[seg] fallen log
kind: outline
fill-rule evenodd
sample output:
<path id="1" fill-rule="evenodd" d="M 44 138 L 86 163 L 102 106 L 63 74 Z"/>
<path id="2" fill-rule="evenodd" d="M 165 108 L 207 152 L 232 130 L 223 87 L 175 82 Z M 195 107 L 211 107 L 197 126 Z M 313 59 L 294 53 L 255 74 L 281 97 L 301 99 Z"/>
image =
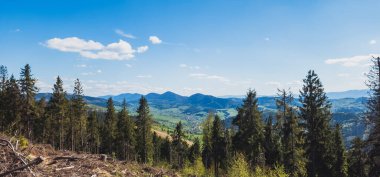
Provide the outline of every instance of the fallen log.
<path id="1" fill-rule="evenodd" d="M 75 161 L 82 158 L 77 157 L 67 156 L 58 156 L 60 157 L 56 157 L 52 160 L 64 160 Z"/>
<path id="2" fill-rule="evenodd" d="M 22 170 L 26 168 L 29 168 L 31 166 L 40 164 L 43 160 L 41 157 L 38 157 L 32 161 L 28 164 L 21 166 L 11 170 L 1 173 L 0 176 L 1 177 L 5 176 L 17 171 Z"/>
<path id="3" fill-rule="evenodd" d="M 54 170 L 56 171 L 66 170 L 74 168 L 74 166 L 67 166 L 69 167 L 58 168 Z"/>

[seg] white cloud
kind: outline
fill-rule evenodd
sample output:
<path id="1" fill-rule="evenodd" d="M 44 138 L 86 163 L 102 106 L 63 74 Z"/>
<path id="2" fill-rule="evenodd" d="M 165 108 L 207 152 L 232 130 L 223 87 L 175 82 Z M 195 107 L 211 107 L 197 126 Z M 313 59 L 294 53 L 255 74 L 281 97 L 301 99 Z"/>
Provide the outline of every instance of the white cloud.
<path id="1" fill-rule="evenodd" d="M 130 64 L 126 64 L 125 63 L 126 67 L 131 68 L 133 66 Z"/>
<path id="2" fill-rule="evenodd" d="M 190 66 L 186 64 L 180 64 L 179 67 L 184 68 L 190 69 L 193 70 L 198 70 L 202 68 L 199 66 Z"/>
<path id="3" fill-rule="evenodd" d="M 120 34 L 118 35 L 128 38 L 133 39 L 137 38 L 135 36 L 131 34 L 127 34 L 122 31 L 123 30 L 117 29 L 116 28 L 115 33 Z"/>
<path id="4" fill-rule="evenodd" d="M 91 40 L 87 41 L 76 37 L 70 37 L 68 38 L 55 38 L 47 40 L 45 44 L 48 48 L 54 49 L 65 52 L 72 52 L 79 53 L 83 57 L 93 59 L 119 60 L 128 60 L 134 57 L 136 52 L 141 53 L 145 52 L 148 48 L 146 46 L 140 47 L 136 50 L 132 48 L 131 44 L 123 40 L 119 40 L 118 42 L 107 44 L 109 45 L 104 45 L 98 42 Z"/>
<path id="5" fill-rule="evenodd" d="M 137 53 L 143 53 L 147 51 L 149 47 L 147 46 L 142 46 L 137 48 Z"/>
<path id="6" fill-rule="evenodd" d="M 80 65 L 75 65 L 75 67 L 82 68 L 86 68 L 88 66 L 85 64 L 78 64 Z"/>
<path id="7" fill-rule="evenodd" d="M 158 44 L 162 43 L 162 39 L 161 41 L 157 36 L 150 36 L 149 39 L 150 40 L 152 44 Z"/>
<path id="8" fill-rule="evenodd" d="M 268 81 L 270 82 L 266 82 L 265 85 L 268 85 L 273 86 L 277 88 L 282 88 L 282 84 L 280 82 L 272 81 Z"/>
<path id="9" fill-rule="evenodd" d="M 372 45 L 377 43 L 377 41 L 375 40 L 370 40 L 369 43 L 370 44 Z"/>
<path id="10" fill-rule="evenodd" d="M 216 80 L 222 82 L 229 82 L 229 79 L 226 78 L 221 76 L 215 75 L 211 75 L 200 73 L 192 73 L 194 74 L 190 74 L 189 77 L 200 79 Z"/>
<path id="11" fill-rule="evenodd" d="M 140 78 L 145 78 L 148 79 L 153 77 L 150 75 L 139 75 L 135 77 Z"/>
<path id="12" fill-rule="evenodd" d="M 268 41 L 270 41 L 270 39 L 271 38 L 267 37 L 263 40 Z"/>
<path id="13" fill-rule="evenodd" d="M 343 58 L 339 58 L 329 59 L 325 60 L 325 63 L 328 64 L 338 64 L 346 67 L 363 66 L 368 65 L 372 57 L 376 57 L 380 56 L 379 54 L 370 54 L 368 55 L 360 55 L 351 57 Z"/>
<path id="14" fill-rule="evenodd" d="M 98 73 L 102 73 L 102 70 L 98 69 L 97 72 Z"/>
<path id="15" fill-rule="evenodd" d="M 347 73 L 340 73 L 339 72 L 338 77 L 349 77 L 351 75 Z"/>

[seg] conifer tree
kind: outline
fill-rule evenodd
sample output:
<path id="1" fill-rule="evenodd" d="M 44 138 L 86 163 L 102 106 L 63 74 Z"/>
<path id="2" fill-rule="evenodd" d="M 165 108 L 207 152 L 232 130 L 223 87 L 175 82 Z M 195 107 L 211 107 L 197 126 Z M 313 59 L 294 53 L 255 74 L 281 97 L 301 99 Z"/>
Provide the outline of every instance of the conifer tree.
<path id="1" fill-rule="evenodd" d="M 162 145 L 161 146 L 160 155 L 162 156 L 159 158 L 169 163 L 170 165 L 171 161 L 171 150 L 172 152 L 171 147 L 172 147 L 171 142 L 169 139 L 168 135 L 163 141 Z"/>
<path id="2" fill-rule="evenodd" d="M 306 153 L 308 160 L 307 168 L 308 172 L 308 176 L 312 177 L 319 176 L 323 176 L 325 177 L 332 176 L 331 162 L 332 160 L 330 151 L 331 139 L 331 132 L 330 123 L 331 115 L 330 108 L 331 106 L 325 93 L 322 84 L 317 75 L 314 71 L 310 70 L 307 75 L 305 79 L 303 80 L 304 84 L 302 89 L 300 92 L 300 98 L 301 106 L 299 107 L 300 111 L 300 115 L 305 122 L 306 134 Z"/>
<path id="3" fill-rule="evenodd" d="M 263 123 L 261 117 L 261 113 L 258 109 L 256 94 L 255 90 L 249 90 L 246 97 L 243 101 L 243 105 L 236 110 L 238 110 L 238 114 L 234 120 L 233 119 L 233 124 L 237 126 L 238 128 L 236 135 L 233 137 L 233 141 L 234 147 L 237 151 L 242 152 L 246 156 L 249 163 L 251 167 L 255 167 L 257 165 L 264 165 L 265 161 L 263 145 L 264 141 L 264 128 Z"/>
<path id="4" fill-rule="evenodd" d="M 281 139 L 283 164 L 287 173 L 294 177 L 299 177 L 306 176 L 306 171 L 305 167 L 306 163 L 306 160 L 303 148 L 304 142 L 303 144 L 302 129 L 301 124 L 298 118 L 294 109 L 291 105 L 294 99 L 293 94 L 289 91 L 283 90 L 279 90 L 278 97 L 276 101 L 277 109 L 277 117 L 281 125 L 279 132 L 281 133 Z"/>
<path id="5" fill-rule="evenodd" d="M 219 171 L 221 163 L 222 164 L 226 157 L 226 153 L 224 137 L 224 129 L 221 121 L 218 115 L 215 115 L 212 128 L 212 137 L 211 135 L 212 144 L 211 142 L 212 148 L 212 152 L 214 168 L 214 173 L 216 177 L 220 176 Z"/>
<path id="6" fill-rule="evenodd" d="M 100 137 L 99 130 L 100 126 L 98 120 L 97 115 L 95 111 L 93 111 L 89 114 L 88 119 L 88 126 L 87 124 L 88 137 L 87 142 L 88 140 L 88 151 L 92 153 L 99 153 L 100 141 Z"/>
<path id="7" fill-rule="evenodd" d="M 368 110 L 366 114 L 366 118 L 369 122 L 373 128 L 371 129 L 370 134 L 368 141 L 370 150 L 369 155 L 369 160 L 371 164 L 369 176 L 371 177 L 380 176 L 380 57 L 372 58 L 372 65 L 368 74 L 367 75 L 368 79 L 366 84 L 370 90 L 370 96 L 367 105 Z"/>
<path id="8" fill-rule="evenodd" d="M 111 97 L 110 97 L 107 102 L 107 110 L 105 115 L 104 124 L 102 135 L 103 136 L 102 140 L 103 150 L 104 152 L 110 154 L 115 153 L 115 139 L 117 131 L 116 123 L 116 115 L 113 101 Z"/>
<path id="9" fill-rule="evenodd" d="M 36 117 L 34 120 L 33 126 L 33 130 L 34 140 L 38 142 L 43 142 L 45 122 L 46 117 L 46 113 L 45 113 L 47 105 L 47 102 L 44 96 L 37 102 L 36 107 Z"/>
<path id="10" fill-rule="evenodd" d="M 173 150 L 174 154 L 171 155 L 177 159 L 174 162 L 175 165 L 178 165 L 179 168 L 183 168 L 184 164 L 184 161 L 186 156 L 185 152 L 187 144 L 186 143 L 184 140 L 184 137 L 185 135 L 183 131 L 183 127 L 181 122 L 182 121 L 178 122 L 172 135 L 172 142 Z"/>
<path id="11" fill-rule="evenodd" d="M 20 123 L 21 119 L 22 111 L 22 103 L 21 92 L 18 85 L 16 80 L 12 74 L 8 82 L 7 80 L 6 87 L 6 91 L 5 89 L 6 94 L 4 95 L 4 99 L 7 103 L 4 108 L 5 108 L 5 114 L 4 125 L 6 132 L 12 135 L 19 135 L 21 131 Z"/>
<path id="12" fill-rule="evenodd" d="M 35 86 L 36 80 L 31 73 L 31 68 L 29 64 L 26 64 L 24 68 L 21 69 L 19 84 L 20 82 L 20 88 L 22 96 L 22 102 L 23 107 L 22 116 L 22 125 L 24 130 L 23 134 L 28 138 L 32 138 L 32 128 L 33 118 L 35 118 L 35 108 L 36 110 L 35 103 L 35 96 L 38 91 L 37 87 Z"/>
<path id="13" fill-rule="evenodd" d="M 74 87 L 73 94 L 71 98 L 71 109 L 70 107 L 71 113 L 70 119 L 71 149 L 73 151 L 77 149 L 82 150 L 84 149 L 86 140 L 85 139 L 87 135 L 86 134 L 87 123 L 86 108 L 86 104 L 84 98 L 83 90 L 81 82 L 77 78 L 74 83 Z"/>
<path id="14" fill-rule="evenodd" d="M 152 121 L 149 109 L 148 103 L 145 97 L 142 96 L 140 100 L 139 101 L 139 106 L 137 110 L 138 115 L 137 116 L 136 124 L 137 126 L 137 149 L 139 157 L 139 161 L 143 163 L 150 163 L 152 160 L 153 151 L 152 142 L 152 135 L 151 131 L 152 125 Z"/>
<path id="15" fill-rule="evenodd" d="M 65 125 L 67 121 L 67 105 L 68 101 L 66 98 L 66 93 L 63 89 L 63 83 L 60 77 L 58 76 L 54 85 L 53 90 L 52 96 L 48 104 L 49 115 L 50 115 L 47 125 L 48 132 L 46 132 L 48 135 L 50 140 L 48 141 L 53 145 L 61 150 L 63 150 L 65 137 Z M 58 129 L 58 134 L 57 132 Z"/>
<path id="16" fill-rule="evenodd" d="M 162 142 L 160 138 L 160 136 L 159 138 L 156 132 L 153 132 L 153 136 L 152 140 L 153 146 L 153 160 L 154 164 L 156 164 L 160 161 L 161 151 Z"/>
<path id="17" fill-rule="evenodd" d="M 5 99 L 6 95 L 6 91 L 8 79 L 8 75 L 7 68 L 6 66 L 0 65 L 0 131 L 5 131 L 5 121 L 6 123 L 5 116 L 6 108 L 7 104 Z"/>
<path id="18" fill-rule="evenodd" d="M 128 112 L 126 100 L 124 99 L 122 104 L 122 108 L 120 112 L 118 113 L 117 128 L 117 132 L 116 141 L 118 145 L 117 146 L 117 152 L 119 156 L 119 158 L 126 160 L 130 160 L 134 153 L 135 141 L 134 123 L 132 119 L 130 117 Z"/>
<path id="19" fill-rule="evenodd" d="M 265 131 L 264 136 L 265 134 L 265 140 L 264 144 L 265 152 L 266 165 L 267 165 L 273 168 L 281 162 L 281 148 L 280 139 L 278 135 L 275 132 L 272 121 L 272 116 L 269 116 L 265 127 Z"/>
<path id="20" fill-rule="evenodd" d="M 212 135 L 212 128 L 213 124 L 214 114 L 210 112 L 207 117 L 202 124 L 202 135 L 203 133 L 202 139 L 203 143 L 202 150 L 202 159 L 203 163 L 206 168 L 207 169 L 211 168 L 212 158 L 212 139 L 211 141 Z"/>
<path id="21" fill-rule="evenodd" d="M 353 139 L 351 143 L 351 147 L 349 151 L 348 164 L 348 176 L 351 177 L 367 177 L 366 169 L 366 157 L 367 159 L 365 152 L 364 153 L 365 143 L 359 138 L 357 137 Z"/>
<path id="22" fill-rule="evenodd" d="M 190 148 L 189 151 L 189 157 L 188 157 L 190 162 L 194 164 L 197 158 L 198 159 L 200 157 L 201 153 L 201 147 L 199 138 L 195 138 L 194 143 Z"/>
<path id="23" fill-rule="evenodd" d="M 332 148 L 332 150 L 334 157 L 333 167 L 332 167 L 334 171 L 334 175 L 332 176 L 347 177 L 347 161 L 345 151 L 345 147 L 341 133 L 341 129 L 339 124 L 336 124 L 334 132 L 334 142 Z"/>

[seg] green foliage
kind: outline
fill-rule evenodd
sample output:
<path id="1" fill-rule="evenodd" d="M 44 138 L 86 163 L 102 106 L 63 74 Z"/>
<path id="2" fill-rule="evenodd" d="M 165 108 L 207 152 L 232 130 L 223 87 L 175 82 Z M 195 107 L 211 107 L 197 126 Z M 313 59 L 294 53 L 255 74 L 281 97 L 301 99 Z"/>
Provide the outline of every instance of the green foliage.
<path id="1" fill-rule="evenodd" d="M 19 147 L 20 149 L 24 149 L 28 147 L 29 143 L 28 139 L 21 135 L 17 137 L 17 138 L 19 142 Z"/>
<path id="2" fill-rule="evenodd" d="M 281 162 L 281 156 L 282 154 L 281 149 L 280 138 L 277 133 L 274 132 L 277 131 L 273 128 L 272 121 L 272 116 L 270 116 L 267 121 L 265 128 L 265 134 L 264 132 L 265 140 L 264 144 L 265 152 L 266 165 L 273 167 Z"/>
<path id="3" fill-rule="evenodd" d="M 187 176 L 195 176 L 193 175 L 200 176 L 206 176 L 206 170 L 202 162 L 202 159 L 198 157 L 194 162 L 195 163 L 187 163 L 183 169 L 181 171 L 182 175 Z"/>
<path id="4" fill-rule="evenodd" d="M 347 177 L 348 174 L 347 173 L 348 168 L 346 156 L 345 147 L 341 133 L 341 129 L 339 124 L 336 124 L 334 132 L 334 142 L 332 146 L 332 152 L 334 156 L 334 160 L 333 165 L 332 167 L 334 172 L 334 176 L 345 177 Z"/>
<path id="5" fill-rule="evenodd" d="M 348 161 L 348 176 L 351 177 L 366 177 L 367 175 L 366 166 L 365 162 L 366 163 L 367 156 L 364 151 L 365 145 L 363 141 L 359 138 L 357 137 L 353 139 L 351 143 L 352 145 L 351 149 L 349 150 Z"/>
<path id="6" fill-rule="evenodd" d="M 236 134 L 233 139 L 234 148 L 245 155 L 251 167 L 258 165 L 263 166 L 265 163 L 264 150 L 263 146 L 264 140 L 264 128 L 263 123 L 261 117 L 261 113 L 258 108 L 257 100 L 256 96 L 256 92 L 252 90 L 249 90 L 246 97 L 243 101 L 243 105 L 238 108 L 238 114 L 234 120 L 233 119 L 233 124 L 237 126 L 238 130 Z"/>
<path id="7" fill-rule="evenodd" d="M 139 105 L 140 103 L 138 110 L 137 108 L 137 113 L 138 113 L 136 122 L 137 128 L 137 149 L 139 161 L 143 163 L 148 163 L 152 162 L 153 154 L 152 135 L 151 131 L 152 125 L 152 121 L 147 101 L 144 96 L 140 98 Z"/>
<path id="8" fill-rule="evenodd" d="M 112 98 L 109 98 L 107 102 L 107 111 L 105 115 L 103 131 L 102 132 L 102 138 L 103 152 L 106 153 L 110 154 L 115 151 L 115 141 L 117 132 L 116 121 L 116 115 L 114 106 Z"/>
<path id="9" fill-rule="evenodd" d="M 211 168 L 212 158 L 212 139 L 211 141 L 212 133 L 212 125 L 214 117 L 214 115 L 213 113 L 209 113 L 209 114 L 202 124 L 202 134 L 203 132 L 202 140 L 203 144 L 202 149 L 202 159 L 204 164 L 206 168 L 207 169 Z"/>
<path id="10" fill-rule="evenodd" d="M 227 171 L 228 175 L 228 176 L 233 177 L 250 177 L 250 170 L 249 165 L 245 159 L 244 155 L 240 153 L 237 153 L 235 157 L 233 159 L 230 165 L 230 166 Z"/>
<path id="11" fill-rule="evenodd" d="M 306 148 L 306 155 L 308 159 L 307 169 L 309 177 L 322 176 L 333 176 L 333 171 L 331 167 L 334 159 L 333 158 L 332 153 L 330 153 L 330 148 L 332 144 L 331 137 L 332 134 L 330 126 L 331 113 L 330 110 L 331 105 L 328 101 L 321 82 L 320 81 L 317 74 L 314 71 L 310 70 L 307 75 L 305 79 L 303 80 L 304 84 L 302 89 L 300 92 L 300 98 L 301 106 L 299 107 L 300 111 L 300 115 L 305 122 L 305 126 L 306 130 L 305 134 L 306 140 L 305 144 Z"/>

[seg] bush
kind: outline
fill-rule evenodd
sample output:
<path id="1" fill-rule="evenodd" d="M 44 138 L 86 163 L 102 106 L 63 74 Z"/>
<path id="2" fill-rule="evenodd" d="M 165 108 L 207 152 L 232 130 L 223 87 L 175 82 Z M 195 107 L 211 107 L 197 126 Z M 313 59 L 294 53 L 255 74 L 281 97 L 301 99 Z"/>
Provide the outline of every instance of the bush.
<path id="1" fill-rule="evenodd" d="M 240 153 L 238 153 L 234 158 L 232 162 L 231 163 L 230 167 L 228 170 L 228 176 L 233 177 L 250 177 L 250 171 L 248 163 L 246 161 L 244 156 Z"/>
<path id="2" fill-rule="evenodd" d="M 182 174 L 185 176 L 206 176 L 205 171 L 206 171 L 203 165 L 202 160 L 201 158 L 197 158 L 194 163 L 195 164 L 186 164 L 182 171 Z"/>

